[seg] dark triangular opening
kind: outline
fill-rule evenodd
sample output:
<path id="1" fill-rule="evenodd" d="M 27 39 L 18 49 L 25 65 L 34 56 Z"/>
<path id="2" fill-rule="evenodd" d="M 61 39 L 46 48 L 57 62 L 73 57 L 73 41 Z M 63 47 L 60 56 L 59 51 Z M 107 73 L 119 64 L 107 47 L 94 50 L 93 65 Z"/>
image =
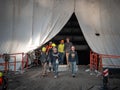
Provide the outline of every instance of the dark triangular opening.
<path id="1" fill-rule="evenodd" d="M 84 37 L 79 24 L 75 14 L 74 12 L 73 14 L 69 20 L 59 33 L 50 41 L 52 41 L 56 43 L 58 45 L 60 40 L 63 39 L 67 38 L 65 37 L 70 37 L 70 41 L 76 46 L 76 49 L 78 53 L 79 59 L 79 65 L 85 65 L 89 64 L 90 56 L 89 54 L 90 50 L 90 49 Z M 64 63 L 66 63 L 66 60 L 64 60 Z"/>

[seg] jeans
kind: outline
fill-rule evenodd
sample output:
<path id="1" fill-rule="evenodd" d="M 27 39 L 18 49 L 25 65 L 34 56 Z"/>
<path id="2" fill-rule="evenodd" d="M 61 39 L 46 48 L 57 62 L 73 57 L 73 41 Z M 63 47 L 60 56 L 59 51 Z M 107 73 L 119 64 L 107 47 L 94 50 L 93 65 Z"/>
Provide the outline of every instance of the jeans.
<path id="1" fill-rule="evenodd" d="M 53 64 L 54 71 L 54 75 L 57 76 L 58 76 L 58 66 L 59 64 L 55 62 Z"/>
<path id="2" fill-rule="evenodd" d="M 76 62 L 70 62 L 70 66 L 72 70 L 72 75 L 75 75 L 77 71 L 76 70 Z"/>
<path id="3" fill-rule="evenodd" d="M 63 64 L 64 60 L 64 56 L 65 54 L 60 52 L 59 55 L 60 53 L 60 64 Z"/>

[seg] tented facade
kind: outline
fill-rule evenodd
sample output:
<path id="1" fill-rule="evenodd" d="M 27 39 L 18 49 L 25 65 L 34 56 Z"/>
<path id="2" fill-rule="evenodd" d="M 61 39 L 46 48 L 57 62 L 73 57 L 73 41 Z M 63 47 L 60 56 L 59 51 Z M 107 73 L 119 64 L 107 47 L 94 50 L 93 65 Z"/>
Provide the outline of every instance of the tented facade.
<path id="1" fill-rule="evenodd" d="M 91 49 L 95 52 L 102 54 L 120 55 L 120 50 L 119 46 L 120 44 L 119 40 L 120 36 L 120 24 L 119 26 L 120 20 L 120 1 L 118 0 L 0 0 L 0 52 L 1 54 L 6 53 L 10 53 L 27 52 L 41 46 L 55 36 L 63 27 L 67 22 L 73 13 L 74 12 L 78 20 L 85 38 Z M 118 59 L 116 62 L 112 60 L 108 60 L 106 63 L 120 64 L 120 62 Z M 96 33 L 98 34 L 100 35 L 96 35 Z"/>

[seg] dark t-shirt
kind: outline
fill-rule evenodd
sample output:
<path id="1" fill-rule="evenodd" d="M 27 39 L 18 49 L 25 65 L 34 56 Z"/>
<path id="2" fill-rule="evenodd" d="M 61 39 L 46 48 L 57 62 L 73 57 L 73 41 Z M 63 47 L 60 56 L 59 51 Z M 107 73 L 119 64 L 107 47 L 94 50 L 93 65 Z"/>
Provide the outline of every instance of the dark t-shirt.
<path id="1" fill-rule="evenodd" d="M 78 64 L 78 55 L 76 51 L 72 52 L 74 51 L 70 51 L 69 58 L 69 62 L 77 62 Z"/>
<path id="2" fill-rule="evenodd" d="M 67 51 L 69 53 L 73 44 L 71 42 L 67 43 L 66 41 L 64 49 L 66 53 Z"/>

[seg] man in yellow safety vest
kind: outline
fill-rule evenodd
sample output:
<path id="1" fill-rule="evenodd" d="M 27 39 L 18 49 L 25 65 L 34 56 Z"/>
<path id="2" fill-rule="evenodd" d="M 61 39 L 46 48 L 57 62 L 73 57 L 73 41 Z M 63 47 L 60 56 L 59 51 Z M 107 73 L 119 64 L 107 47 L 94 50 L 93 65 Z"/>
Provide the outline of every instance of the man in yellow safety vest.
<path id="1" fill-rule="evenodd" d="M 60 63 L 61 64 L 65 63 L 64 62 L 64 57 L 65 53 L 64 46 L 64 40 L 61 40 L 59 45 L 58 46 L 58 51 L 60 55 L 60 60 L 61 58 Z"/>

